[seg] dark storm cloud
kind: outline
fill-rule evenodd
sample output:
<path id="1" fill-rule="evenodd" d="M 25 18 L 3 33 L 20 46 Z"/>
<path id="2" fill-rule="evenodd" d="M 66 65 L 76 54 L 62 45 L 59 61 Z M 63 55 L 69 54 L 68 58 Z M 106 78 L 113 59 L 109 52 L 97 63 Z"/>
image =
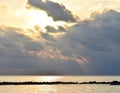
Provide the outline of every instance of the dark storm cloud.
<path id="1" fill-rule="evenodd" d="M 52 18 L 56 21 L 61 21 L 59 20 L 63 21 L 72 22 L 76 22 L 77 21 L 77 17 L 72 14 L 71 11 L 70 11 L 67 9 L 66 8 L 64 5 L 51 1 L 47 0 L 46 1 L 38 0 L 28 0 L 28 5 L 31 5 L 33 7 L 38 8 L 42 10 L 47 11 L 45 12 L 49 15 L 48 16 L 54 17 Z"/>

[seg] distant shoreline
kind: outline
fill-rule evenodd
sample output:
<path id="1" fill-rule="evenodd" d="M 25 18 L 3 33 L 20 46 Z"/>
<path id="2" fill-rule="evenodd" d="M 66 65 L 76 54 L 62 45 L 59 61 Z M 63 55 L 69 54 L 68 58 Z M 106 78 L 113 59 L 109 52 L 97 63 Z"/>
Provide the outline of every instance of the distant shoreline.
<path id="1" fill-rule="evenodd" d="M 65 84 L 102 84 L 115 85 L 120 85 L 120 81 L 116 81 L 106 82 L 99 82 L 95 81 L 83 82 L 63 82 L 59 81 L 51 82 L 34 82 L 31 81 L 27 82 L 0 82 L 0 85 L 52 85 Z"/>

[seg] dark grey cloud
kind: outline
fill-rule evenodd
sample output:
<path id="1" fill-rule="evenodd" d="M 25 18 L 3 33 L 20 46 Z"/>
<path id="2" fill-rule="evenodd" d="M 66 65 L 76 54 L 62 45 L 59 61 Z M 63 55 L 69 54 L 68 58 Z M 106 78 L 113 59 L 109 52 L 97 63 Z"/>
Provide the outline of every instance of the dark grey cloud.
<path id="1" fill-rule="evenodd" d="M 31 55 L 26 52 L 29 51 L 34 51 L 38 50 L 38 46 L 41 50 L 41 46 L 37 43 L 39 42 L 35 42 L 30 38 L 24 35 L 17 32 L 17 29 L 13 28 L 8 28 L 4 29 L 6 30 L 2 29 L 0 31 L 3 31 L 4 33 L 0 35 L 0 47 L 1 45 L 0 50 L 0 74 L 8 74 L 12 73 L 16 74 L 19 73 L 17 74 L 24 72 L 22 69 L 30 68 L 35 65 L 38 64 L 37 62 L 36 64 L 37 59 L 38 58 L 33 55 L 32 57 Z M 35 62 L 35 63 L 34 65 L 33 63 L 33 59 Z M 37 44 L 37 48 L 35 47 Z M 14 72 L 15 70 L 17 72 Z M 18 71 L 23 71 L 21 72 Z M 13 72 L 11 72 L 12 70 Z M 35 60 L 36 59 L 36 61 Z"/>
<path id="2" fill-rule="evenodd" d="M 57 27 L 59 28 L 56 28 L 52 26 L 46 26 L 46 28 L 44 29 L 46 29 L 48 33 L 57 33 L 66 32 L 66 31 L 65 27 L 59 26 Z"/>
<path id="3" fill-rule="evenodd" d="M 52 1 L 46 0 L 45 2 L 41 0 L 28 0 L 27 4 L 32 6 L 33 7 L 46 11 L 46 12 L 48 15 L 49 16 L 54 17 L 52 18 L 56 21 L 61 21 L 59 20 L 63 21 L 72 22 L 76 22 L 77 21 L 77 17 L 73 15 L 71 11 L 70 11 L 62 4 L 57 3 Z"/>
<path id="4" fill-rule="evenodd" d="M 69 47 L 78 55 L 82 56 L 86 56 L 90 58 L 91 59 L 89 62 L 89 72 L 92 74 L 120 74 L 119 69 L 120 64 L 120 60 L 119 56 L 120 50 L 120 13 L 116 11 L 112 10 L 108 10 L 110 11 L 106 11 L 101 14 L 96 14 L 91 18 L 94 20 L 88 20 L 80 22 L 69 29 L 69 31 L 62 37 L 60 38 L 62 39 L 61 42 L 65 44 L 66 43 L 67 43 L 67 47 Z"/>

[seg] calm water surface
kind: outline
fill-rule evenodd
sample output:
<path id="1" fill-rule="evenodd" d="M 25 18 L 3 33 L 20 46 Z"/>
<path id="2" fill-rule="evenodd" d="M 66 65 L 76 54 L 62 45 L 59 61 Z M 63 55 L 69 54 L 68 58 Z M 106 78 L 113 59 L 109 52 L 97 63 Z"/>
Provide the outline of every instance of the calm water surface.
<path id="1" fill-rule="evenodd" d="M 89 85 L 85 84 L 87 85 L 3 85 L 5 86 L 1 85 L 0 88 L 0 93 L 120 93 L 120 86 L 106 85 Z M 0 76 L 0 81 L 15 81 L 13 82 L 18 81 L 16 82 L 22 81 L 20 82 L 27 81 L 39 81 L 37 82 L 44 81 L 63 81 L 68 82 L 66 81 L 80 82 L 87 81 L 85 82 L 94 81 L 111 81 L 115 80 L 120 81 L 120 76 Z"/>

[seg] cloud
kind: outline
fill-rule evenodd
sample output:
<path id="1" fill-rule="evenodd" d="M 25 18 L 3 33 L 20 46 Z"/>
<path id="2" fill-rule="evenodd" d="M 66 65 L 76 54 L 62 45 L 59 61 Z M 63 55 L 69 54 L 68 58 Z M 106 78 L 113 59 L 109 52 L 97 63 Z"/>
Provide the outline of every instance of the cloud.
<path id="1" fill-rule="evenodd" d="M 51 16 L 55 21 L 63 21 L 72 22 L 76 22 L 77 21 L 77 17 L 72 14 L 71 11 L 70 11 L 67 9 L 66 8 L 64 5 L 51 1 L 47 0 L 46 1 L 38 0 L 28 0 L 27 4 L 28 2 L 28 5 L 32 5 L 30 6 L 40 9 L 44 11 L 47 11 L 45 12 L 49 15 L 47 16 Z"/>
<path id="2" fill-rule="evenodd" d="M 42 35 L 43 33 L 39 31 L 38 30 L 40 36 L 39 36 L 40 38 L 34 40 L 31 35 L 29 36 L 27 32 L 22 29 L 13 28 L 9 27 L 0 27 L 0 74 L 3 75 L 27 75 L 34 74 L 39 75 L 37 74 L 43 75 L 54 74 L 52 75 L 65 74 L 63 75 L 72 74 L 78 74 L 78 73 L 75 67 L 79 67 L 78 64 L 82 62 L 86 62 L 88 60 L 86 60 L 82 57 L 78 58 L 77 56 L 69 56 L 62 54 L 62 51 L 58 49 L 55 49 L 55 47 L 53 45 L 55 42 L 48 38 L 50 36 L 44 36 Z M 51 45 L 50 47 L 49 44 L 46 43 L 48 42 L 52 44 Z M 35 32 L 33 31 L 29 30 L 32 32 Z M 46 35 L 48 35 L 47 32 Z M 80 69 L 82 68 L 77 68 Z M 29 31 L 28 29 L 27 31 Z"/>
<path id="3" fill-rule="evenodd" d="M 67 44 L 67 49 L 69 46 L 72 50 L 72 51 L 76 52 L 76 55 L 85 56 L 89 57 L 92 60 L 89 60 L 89 70 L 91 74 L 120 74 L 119 71 L 120 70 L 118 66 L 120 66 L 120 60 L 119 56 L 120 48 L 120 27 L 120 13 L 116 11 L 112 10 L 107 10 L 109 11 L 105 11 L 101 14 L 94 14 L 94 16 L 92 16 L 92 20 L 87 20 L 80 22 L 69 29 L 69 30 L 65 35 L 61 37 L 61 42 L 65 44 L 66 42 Z"/>
<path id="4" fill-rule="evenodd" d="M 12 70 L 13 72 L 13 68 L 16 72 L 17 73 L 13 73 L 15 74 L 19 73 L 18 74 L 20 73 L 15 70 L 19 70 L 18 69 L 20 70 L 20 68 L 22 72 L 22 69 L 26 69 L 28 67 L 29 69 L 32 65 L 33 66 L 35 65 L 31 62 L 34 60 L 34 61 L 36 60 L 37 62 L 37 58 L 34 56 L 29 55 L 27 52 L 28 51 L 34 51 L 38 50 L 38 47 L 36 48 L 35 46 L 37 45 L 38 46 L 38 42 L 34 42 L 33 40 L 26 36 L 17 32 L 15 28 L 4 28 L 6 29 L 1 29 L 0 31 L 4 33 L 2 34 L 0 34 L 0 61 L 1 59 L 0 64 L 0 69 L 4 70 L 2 71 L 6 70 L 6 73 L 2 72 L 0 73 L 3 74 L 8 74 L 12 72 L 8 72 Z M 40 50 L 41 48 L 41 46 L 39 46 Z M 34 43 L 34 48 L 33 45 L 33 41 Z M 30 44 L 29 48 L 28 45 L 28 44 Z"/>
<path id="5" fill-rule="evenodd" d="M 44 28 L 48 31 L 46 32 L 53 33 L 57 33 L 66 32 L 66 28 L 62 26 L 58 26 L 58 28 L 56 28 L 52 26 L 46 26 L 46 28 Z"/>
<path id="6" fill-rule="evenodd" d="M 14 74 L 20 75 L 18 74 L 25 75 L 29 74 L 44 75 L 86 75 L 90 74 L 91 76 L 92 74 L 99 75 L 97 74 L 111 75 L 116 74 L 116 75 L 120 74 L 120 67 L 119 69 L 120 63 L 120 57 L 119 59 L 120 51 L 120 37 L 119 39 L 120 33 L 120 13 L 116 11 L 112 10 L 108 10 L 110 11 L 104 11 L 104 12 L 100 14 L 96 13 L 92 14 L 92 16 L 91 20 L 85 20 L 78 23 L 66 29 L 65 28 L 65 27 L 58 26 L 58 28 L 55 28 L 51 26 L 47 26 L 46 28 L 47 32 L 42 31 L 39 26 L 35 26 L 35 28 L 31 29 L 25 29 L 6 27 L 0 27 L 0 74 L 5 75 L 5 74 L 9 75 Z M 62 30 L 65 33 L 55 38 L 53 34 L 61 33 Z"/>

